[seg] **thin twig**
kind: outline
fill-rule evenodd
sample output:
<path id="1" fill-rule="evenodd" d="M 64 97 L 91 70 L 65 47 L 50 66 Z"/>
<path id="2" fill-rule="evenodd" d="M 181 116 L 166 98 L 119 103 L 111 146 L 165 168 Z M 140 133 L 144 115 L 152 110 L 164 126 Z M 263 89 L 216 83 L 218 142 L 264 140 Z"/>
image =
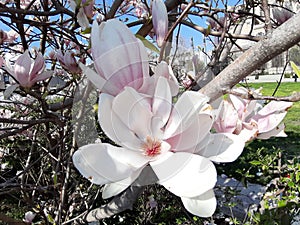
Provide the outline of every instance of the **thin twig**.
<path id="1" fill-rule="evenodd" d="M 296 92 L 289 96 L 265 96 L 257 94 L 254 92 L 248 92 L 247 94 L 243 94 L 232 90 L 229 90 L 225 92 L 228 94 L 232 94 L 240 97 L 244 99 L 253 100 L 266 100 L 281 101 L 296 102 L 300 101 L 300 92 Z"/>

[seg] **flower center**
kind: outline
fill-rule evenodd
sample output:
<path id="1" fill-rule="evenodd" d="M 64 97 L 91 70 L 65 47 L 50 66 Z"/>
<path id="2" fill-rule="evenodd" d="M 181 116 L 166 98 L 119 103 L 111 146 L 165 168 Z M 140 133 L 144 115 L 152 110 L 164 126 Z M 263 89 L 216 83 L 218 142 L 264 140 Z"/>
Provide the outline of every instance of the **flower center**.
<path id="1" fill-rule="evenodd" d="M 144 154 L 147 156 L 153 157 L 161 153 L 161 142 L 157 140 L 153 139 L 152 138 L 148 136 L 146 140 L 146 143 L 143 144 L 142 149 L 144 150 Z"/>

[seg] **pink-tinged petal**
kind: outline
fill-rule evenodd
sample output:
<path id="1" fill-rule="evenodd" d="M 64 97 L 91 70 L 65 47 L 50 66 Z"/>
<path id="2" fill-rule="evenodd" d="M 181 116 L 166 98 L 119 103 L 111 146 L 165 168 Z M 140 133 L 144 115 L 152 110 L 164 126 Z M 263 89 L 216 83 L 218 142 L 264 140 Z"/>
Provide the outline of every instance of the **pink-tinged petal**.
<path id="1" fill-rule="evenodd" d="M 55 56 L 59 61 L 63 63 L 64 61 L 64 56 L 61 50 L 59 49 L 57 49 L 55 55 Z"/>
<path id="2" fill-rule="evenodd" d="M 220 105 L 218 114 L 213 126 L 217 132 L 222 133 L 233 133 L 237 127 L 238 115 L 237 111 L 234 108 L 232 104 L 225 100 L 223 100 Z"/>
<path id="3" fill-rule="evenodd" d="M 177 80 L 173 73 L 172 69 L 166 62 L 162 61 L 157 66 L 155 70 L 154 77 L 165 77 L 168 81 L 169 85 L 171 89 L 172 96 L 178 95 L 177 94 L 179 90 L 179 85 Z"/>
<path id="4" fill-rule="evenodd" d="M 241 117 L 242 119 L 245 110 L 247 106 L 247 104 L 246 100 L 243 99 L 237 96 L 233 95 L 229 95 L 229 97 L 234 107 L 237 111 L 240 119 Z M 233 90 L 235 91 L 242 94 L 246 94 L 248 92 L 247 89 L 243 88 L 238 88 Z"/>
<path id="5" fill-rule="evenodd" d="M 94 7 L 95 1 L 93 0 L 82 0 L 82 1 L 84 12 L 88 18 L 92 18 L 94 14 Z"/>
<path id="6" fill-rule="evenodd" d="M 197 216 L 202 217 L 211 217 L 215 211 L 216 210 L 217 202 L 214 193 L 215 192 L 211 189 L 201 195 L 193 198 L 188 198 L 182 197 L 181 199 L 185 208 L 191 213 Z"/>
<path id="7" fill-rule="evenodd" d="M 149 76 L 148 72 L 148 61 L 138 53 L 139 49 L 137 49 L 139 45 L 141 49 L 145 47 L 139 42 L 134 43 L 127 43 L 121 46 L 114 47 L 108 52 L 104 54 L 100 57 L 94 61 L 97 72 L 106 79 L 109 85 L 114 86 L 118 88 L 118 93 L 111 93 L 115 95 L 122 91 L 126 86 L 130 86 L 135 89 L 139 89 L 142 85 L 145 77 Z M 105 89 L 108 90 L 108 88 Z"/>
<path id="8" fill-rule="evenodd" d="M 157 37 L 157 43 L 160 48 L 163 45 L 164 39 L 168 31 L 168 18 L 167 9 L 163 1 L 161 0 L 153 0 L 152 5 L 152 17 L 153 27 Z"/>
<path id="9" fill-rule="evenodd" d="M 83 8 L 80 8 L 77 14 L 77 21 L 81 28 L 84 30 L 89 28 L 89 21 L 85 13 Z"/>
<path id="10" fill-rule="evenodd" d="M 135 135 L 142 140 L 146 140 L 147 136 L 153 137 L 152 126 L 151 119 L 153 115 L 151 111 L 151 106 L 148 99 L 137 92 L 133 89 L 128 87 L 125 90 L 115 97 L 113 101 L 112 108 L 113 111 L 128 128 L 128 130 L 134 131 Z"/>
<path id="11" fill-rule="evenodd" d="M 269 139 L 271 137 L 287 137 L 286 133 L 284 132 L 285 126 L 283 123 L 279 124 L 278 126 L 271 130 L 267 132 L 259 133 L 257 137 L 257 139 Z"/>
<path id="12" fill-rule="evenodd" d="M 155 87 L 157 82 L 157 77 L 155 76 L 150 76 L 152 77 L 144 78 L 143 85 L 138 89 L 137 89 L 139 93 L 141 93 L 149 96 L 153 96 L 155 91 Z"/>
<path id="13" fill-rule="evenodd" d="M 83 74 L 85 74 L 87 77 L 95 86 L 97 88 L 101 91 L 103 88 L 106 82 L 106 80 L 104 79 L 98 74 L 93 70 L 81 63 L 79 65 L 82 70 Z"/>
<path id="14" fill-rule="evenodd" d="M 195 148 L 199 142 L 200 142 L 206 137 L 210 130 L 212 126 L 213 120 L 212 116 L 205 114 L 202 113 L 195 117 L 195 119 L 188 128 L 181 133 L 170 138 L 166 140 L 172 147 L 173 151 L 179 152 L 182 151 L 188 152 L 192 153 L 195 152 Z"/>
<path id="15" fill-rule="evenodd" d="M 239 136 L 232 134 L 227 133 L 221 134 L 210 134 L 205 137 L 204 143 L 199 143 L 199 148 L 197 152 L 197 154 L 198 154 L 215 162 L 231 162 L 237 159 L 237 158 L 242 152 L 244 148 L 245 142 Z"/>
<path id="16" fill-rule="evenodd" d="M 259 132 L 258 129 L 257 123 L 254 121 L 252 120 L 248 123 L 242 123 L 242 128 L 239 133 L 235 133 L 245 142 L 247 142 L 252 140 L 256 138 Z"/>
<path id="17" fill-rule="evenodd" d="M 112 106 L 114 98 L 113 96 L 106 94 L 100 94 L 99 101 L 99 106 L 98 115 L 100 126 L 107 136 L 117 144 L 131 149 L 140 149 L 143 144 L 140 139 L 138 139 L 134 132 L 130 130 L 128 126 L 124 124 L 112 109 Z M 126 102 L 122 103 L 126 105 Z"/>
<path id="18" fill-rule="evenodd" d="M 172 100 L 171 91 L 169 85 L 167 81 L 164 77 L 159 77 L 161 78 L 158 78 L 157 84 L 155 88 L 155 91 L 152 103 L 152 111 L 154 115 L 155 116 L 160 118 L 161 120 L 161 128 L 166 124 L 169 118 L 172 107 Z"/>
<path id="19" fill-rule="evenodd" d="M 293 103 L 289 102 L 280 102 L 272 101 L 269 103 L 254 116 L 253 115 L 253 120 L 257 121 L 259 133 L 267 132 L 276 128 L 281 122 L 284 118 L 287 112 L 287 109 L 291 107 Z"/>
<path id="20" fill-rule="evenodd" d="M 45 61 L 41 53 L 38 53 L 30 72 L 30 80 L 33 80 L 34 79 L 44 70 L 45 66 Z"/>
<path id="21" fill-rule="evenodd" d="M 145 157 L 140 154 L 133 151 L 127 150 L 123 148 L 116 147 L 109 144 L 98 143 L 100 144 L 93 144 L 84 146 L 80 148 L 74 153 L 73 157 L 73 161 L 74 165 L 84 177 L 88 179 L 93 183 L 101 185 L 105 184 L 110 183 L 121 181 L 129 177 L 136 171 L 140 169 L 146 165 L 147 161 Z"/>
<path id="22" fill-rule="evenodd" d="M 95 65 L 96 71 L 112 85 L 116 86 L 119 90 L 120 93 L 125 86 L 132 85 L 135 90 L 142 86 L 144 78 L 149 77 L 149 69 L 148 58 L 146 50 L 142 43 L 135 37 L 125 24 L 117 20 L 113 19 L 106 22 L 102 22 L 99 27 L 95 21 L 93 25 L 91 37 L 92 53 Z M 118 93 L 110 93 L 115 95 Z"/>
<path id="23" fill-rule="evenodd" d="M 22 86 L 28 87 L 27 86 L 27 85 L 29 78 L 29 74 L 31 69 L 32 63 L 32 59 L 30 58 L 28 50 L 27 50 L 20 56 L 19 56 L 15 63 L 14 70 L 14 76 L 20 84 Z"/>
<path id="24" fill-rule="evenodd" d="M 156 161 L 150 162 L 151 167 L 157 176 L 159 180 L 157 183 L 162 185 L 168 190 L 178 196 L 183 197 L 193 197 L 198 196 L 213 188 L 216 182 L 217 176 L 216 169 L 211 161 L 201 156 L 193 154 L 181 152 L 173 154 L 170 152 L 160 159 Z"/>
<path id="25" fill-rule="evenodd" d="M 36 83 L 37 82 L 45 80 L 49 78 L 53 75 L 53 71 L 45 71 L 43 72 L 37 76 L 32 80 L 31 81 L 32 85 Z"/>
<path id="26" fill-rule="evenodd" d="M 180 97 L 174 106 L 164 133 L 165 137 L 165 139 L 169 138 L 183 132 L 186 128 L 188 128 L 195 117 L 199 112 L 202 107 L 208 102 L 208 98 L 204 95 L 200 94 L 199 92 L 187 91 L 180 96 Z"/>
<path id="27" fill-rule="evenodd" d="M 273 115 L 271 114 L 278 113 L 282 113 L 280 112 L 287 111 L 291 106 L 292 108 L 293 103 L 292 102 L 280 101 L 272 101 L 270 102 L 260 110 L 258 114 L 262 116 Z"/>

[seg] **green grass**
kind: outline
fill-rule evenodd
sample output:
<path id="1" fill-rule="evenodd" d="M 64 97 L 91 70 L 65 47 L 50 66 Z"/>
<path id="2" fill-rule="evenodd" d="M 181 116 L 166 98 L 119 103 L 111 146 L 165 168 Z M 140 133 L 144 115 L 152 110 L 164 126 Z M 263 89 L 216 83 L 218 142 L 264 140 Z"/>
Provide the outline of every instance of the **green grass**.
<path id="1" fill-rule="evenodd" d="M 248 143 L 239 159 L 232 163 L 219 168 L 221 172 L 239 179 L 246 177 L 253 182 L 257 182 L 261 178 L 266 179 L 259 182 L 268 183 L 273 176 L 272 174 L 266 174 L 260 178 L 255 175 L 258 170 L 263 170 L 261 165 L 264 163 L 269 165 L 273 164 L 272 161 L 274 161 L 275 165 L 280 151 L 282 159 L 282 164 L 286 164 L 288 160 L 299 158 L 295 161 L 299 161 L 300 149 L 300 102 L 295 102 L 288 112 L 284 120 L 286 127 L 285 131 L 289 137 L 273 137 L 267 140 L 259 140 L 257 139 Z M 289 96 L 295 91 L 300 91 L 300 83 L 282 83 L 275 96 Z M 257 89 L 263 87 L 261 94 L 271 96 L 276 88 L 277 83 L 250 83 L 249 87 Z M 258 166 L 254 166 L 249 163 L 253 160 L 261 161 L 262 164 Z"/>
<path id="2" fill-rule="evenodd" d="M 286 129 L 284 129 L 288 132 L 292 132 L 297 133 L 300 135 L 300 102 L 295 102 L 292 107 L 293 108 L 289 109 L 287 114 L 284 120 L 285 126 L 286 124 Z M 281 83 L 275 95 L 276 96 L 288 96 L 292 94 L 294 92 L 300 92 L 300 83 Z M 273 93 L 277 85 L 277 83 L 250 83 L 249 86 L 256 89 L 262 87 L 262 94 L 265 95 L 271 96 Z"/>

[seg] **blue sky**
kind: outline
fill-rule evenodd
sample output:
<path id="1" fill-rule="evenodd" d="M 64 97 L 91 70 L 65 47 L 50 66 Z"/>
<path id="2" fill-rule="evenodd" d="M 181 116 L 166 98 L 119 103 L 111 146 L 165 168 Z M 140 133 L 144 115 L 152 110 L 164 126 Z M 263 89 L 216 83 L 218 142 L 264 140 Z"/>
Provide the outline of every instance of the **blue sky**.
<path id="1" fill-rule="evenodd" d="M 185 41 L 185 43 L 187 47 L 191 46 L 191 37 L 193 37 L 194 45 L 194 46 L 196 49 L 198 45 L 201 49 L 202 48 L 204 47 L 203 42 L 203 36 L 201 33 L 194 30 L 190 28 L 183 25 L 180 29 L 180 35 Z M 194 16 L 193 21 L 194 22 L 198 24 L 198 25 L 203 27 L 207 27 L 206 22 L 206 18 L 200 19 L 202 18 L 197 18 L 197 20 Z M 228 3 L 228 5 L 234 5 L 238 3 L 241 4 L 242 0 L 241 1 L 237 0 L 229 0 Z M 7 31 L 10 29 L 8 27 L 0 22 L 0 29 Z M 106 5 L 111 5 L 112 1 L 113 0 L 106 0 Z M 224 4 L 220 1 L 218 7 L 223 8 L 224 8 Z M 96 5 L 98 2 L 101 6 L 102 5 L 102 1 L 96 0 Z M 136 32 L 138 28 L 137 27 L 135 28 L 130 28 L 134 31 L 132 32 Z M 174 35 L 177 35 L 177 32 L 175 31 Z"/>

